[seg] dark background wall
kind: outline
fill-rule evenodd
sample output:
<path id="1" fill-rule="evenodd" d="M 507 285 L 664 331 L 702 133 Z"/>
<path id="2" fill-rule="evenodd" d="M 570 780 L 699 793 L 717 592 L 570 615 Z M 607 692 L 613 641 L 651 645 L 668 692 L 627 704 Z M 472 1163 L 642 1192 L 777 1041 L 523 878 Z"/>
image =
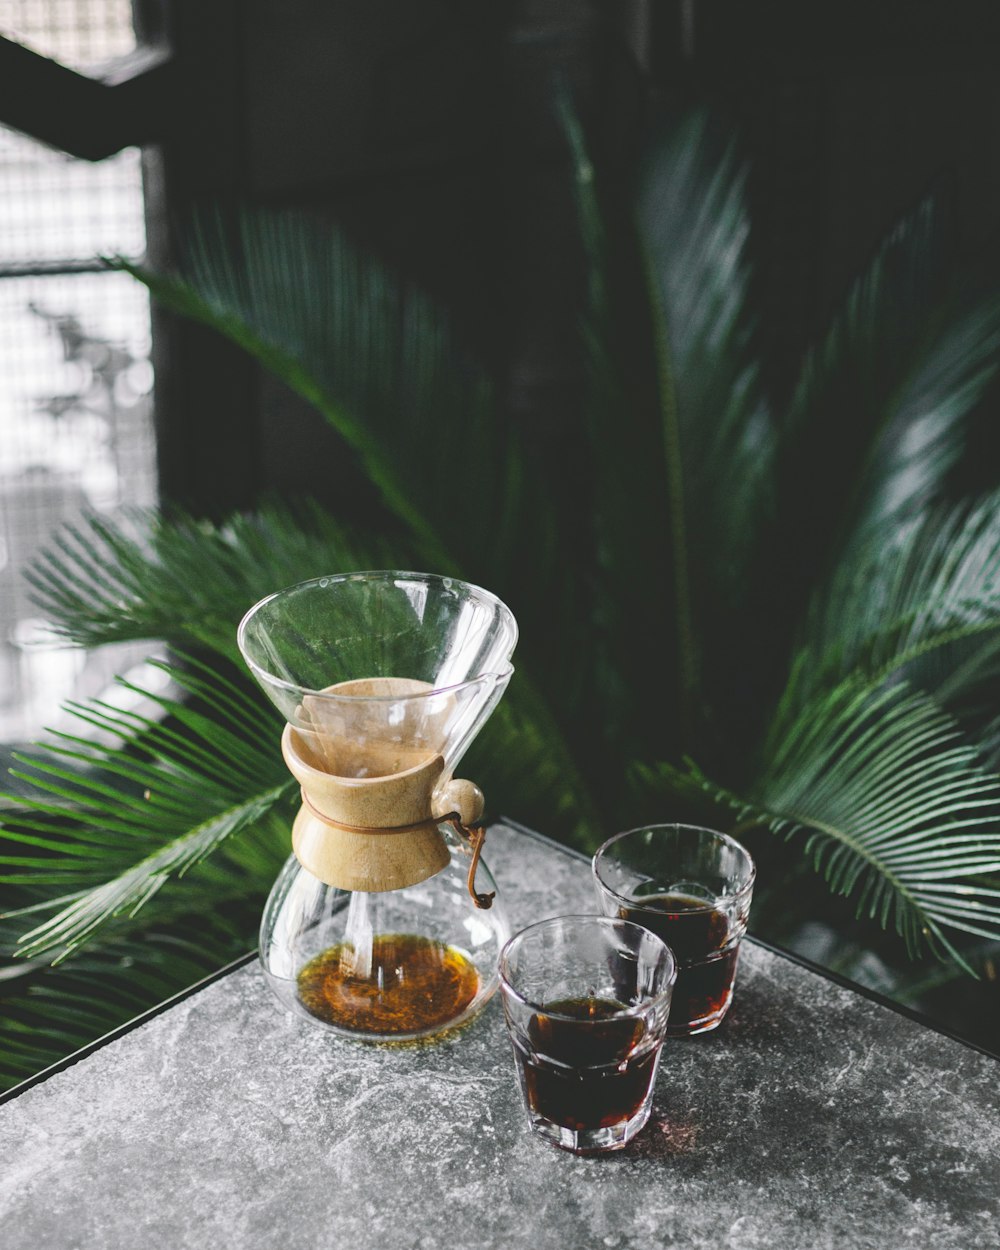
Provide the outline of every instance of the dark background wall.
<path id="1" fill-rule="evenodd" d="M 175 0 L 172 32 L 183 71 L 163 155 L 171 215 L 155 239 L 159 255 L 168 256 L 188 203 L 231 199 L 304 208 L 339 221 L 348 233 L 435 295 L 502 380 L 513 419 L 527 427 L 541 454 L 571 443 L 579 409 L 580 367 L 576 330 L 581 274 L 563 148 L 552 114 L 552 83 L 558 73 L 571 83 L 608 181 L 623 183 L 654 111 L 706 104 L 734 130 L 751 165 L 759 321 L 775 391 L 787 386 L 793 363 L 891 222 L 933 187 L 952 226 L 957 256 L 973 257 L 976 271 L 995 264 L 1000 206 L 1000 10 L 992 3 L 899 0 L 819 6 L 784 0 L 343 0 Z M 336 442 L 319 420 L 230 350 L 189 327 L 171 326 L 164 340 L 171 366 L 160 371 L 164 485 L 169 496 L 213 513 L 251 503 L 261 489 L 294 487 L 367 505 Z M 984 440 L 993 427 L 984 417 L 975 437 Z"/>

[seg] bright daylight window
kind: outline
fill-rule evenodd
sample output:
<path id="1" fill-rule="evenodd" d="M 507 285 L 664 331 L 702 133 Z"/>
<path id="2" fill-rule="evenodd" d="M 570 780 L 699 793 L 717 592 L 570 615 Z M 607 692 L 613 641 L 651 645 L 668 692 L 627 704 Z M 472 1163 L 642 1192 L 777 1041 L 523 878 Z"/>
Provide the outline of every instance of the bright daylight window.
<path id="1" fill-rule="evenodd" d="M 103 270 L 99 258 L 112 253 L 141 258 L 146 244 L 140 152 L 132 148 L 96 164 L 66 156 L 0 126 L 0 608 L 0 742 L 26 741 L 61 720 L 59 708 L 64 700 L 102 694 L 112 677 L 148 655 L 149 647 L 107 648 L 92 654 L 53 645 L 24 578 L 24 570 L 59 527 L 91 510 L 112 516 L 126 507 L 155 503 L 156 481 L 152 415 L 149 305 L 145 291 L 128 276 Z M 0 0 L 0 33 L 76 69 L 90 69 L 136 48 L 130 0 Z"/>

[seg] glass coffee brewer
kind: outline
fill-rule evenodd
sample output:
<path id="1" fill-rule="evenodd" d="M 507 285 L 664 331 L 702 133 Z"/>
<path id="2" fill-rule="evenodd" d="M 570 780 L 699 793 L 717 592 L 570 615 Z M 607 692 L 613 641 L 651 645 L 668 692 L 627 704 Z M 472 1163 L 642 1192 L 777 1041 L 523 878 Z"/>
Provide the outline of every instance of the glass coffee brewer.
<path id="1" fill-rule="evenodd" d="M 303 791 L 292 833 L 293 851 L 272 890 L 261 921 L 260 958 L 268 982 L 284 1005 L 342 1034 L 369 1041 L 408 1041 L 455 1027 L 472 1017 L 498 988 L 498 954 L 510 933 L 496 886 L 481 856 L 483 795 L 473 783 L 453 778 L 455 766 L 500 699 L 513 671 L 509 660 L 518 636 L 513 615 L 493 594 L 455 579 L 408 572 L 364 572 L 320 578 L 277 592 L 252 607 L 238 627 L 240 651 L 256 680 L 287 721 L 281 742 L 284 760 Z"/>

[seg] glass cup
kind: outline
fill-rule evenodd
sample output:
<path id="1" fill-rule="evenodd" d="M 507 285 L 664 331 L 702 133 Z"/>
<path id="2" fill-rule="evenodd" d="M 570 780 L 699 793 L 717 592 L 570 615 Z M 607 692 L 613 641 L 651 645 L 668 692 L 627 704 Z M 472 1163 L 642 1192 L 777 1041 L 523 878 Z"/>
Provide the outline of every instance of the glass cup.
<path id="1" fill-rule="evenodd" d="M 518 1075 L 532 1129 L 548 1142 L 576 1153 L 593 1153 L 620 1149 L 643 1128 L 648 1118 L 676 973 L 673 955 L 658 937 L 632 922 L 595 916 L 562 916 L 539 922 L 519 932 L 505 944 L 500 960 L 501 993 Z"/>
<path id="2" fill-rule="evenodd" d="M 714 1029 L 723 1021 L 731 1003 L 741 940 L 746 930 L 756 868 L 746 849 L 729 836 L 710 830 L 675 823 L 642 827 L 616 835 L 599 847 L 592 864 L 602 913 L 640 924 L 667 942 L 677 961 L 677 978 L 667 1035 L 686 1036 Z"/>

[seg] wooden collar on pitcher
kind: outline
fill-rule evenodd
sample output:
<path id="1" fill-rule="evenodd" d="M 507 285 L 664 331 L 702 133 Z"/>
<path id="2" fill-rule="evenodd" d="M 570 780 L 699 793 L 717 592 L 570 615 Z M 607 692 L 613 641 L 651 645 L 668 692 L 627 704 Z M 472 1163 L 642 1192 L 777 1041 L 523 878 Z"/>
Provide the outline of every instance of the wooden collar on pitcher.
<path id="1" fill-rule="evenodd" d="M 467 883 L 469 893 L 477 908 L 485 910 L 491 907 L 496 891 L 487 893 L 477 892 L 475 888 L 475 878 L 486 834 L 485 827 L 480 823 L 464 824 L 456 811 L 411 824 L 389 827 L 367 827 L 350 825 L 336 820 L 321 811 L 311 802 L 303 787 L 301 794 L 303 804 L 314 817 L 329 827 L 353 834 L 368 835 L 387 835 L 411 833 L 448 823 L 463 841 L 467 843 L 472 853 Z"/>

